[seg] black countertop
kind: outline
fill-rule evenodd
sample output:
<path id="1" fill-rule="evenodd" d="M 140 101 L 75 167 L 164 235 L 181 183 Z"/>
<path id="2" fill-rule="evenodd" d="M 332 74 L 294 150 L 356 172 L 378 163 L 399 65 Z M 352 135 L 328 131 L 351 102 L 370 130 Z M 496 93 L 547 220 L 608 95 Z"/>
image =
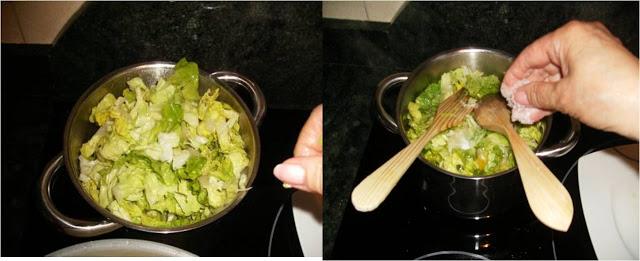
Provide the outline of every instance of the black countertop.
<path id="1" fill-rule="evenodd" d="M 287 109 L 311 109 L 321 102 L 322 90 L 320 85 L 322 52 L 321 3 L 313 2 L 269 3 L 265 2 L 94 2 L 88 4 L 57 42 L 52 51 L 52 66 L 57 85 L 56 90 L 66 96 L 77 97 L 80 91 L 104 75 L 118 68 L 141 62 L 157 60 L 176 61 L 183 57 L 197 62 L 201 69 L 210 72 L 221 70 L 230 70 L 243 74 L 258 83 L 263 89 L 269 107 Z"/>
<path id="2" fill-rule="evenodd" d="M 275 165 L 291 156 L 298 133 L 313 107 L 321 102 L 321 58 L 320 3 L 234 3 L 208 2 L 112 3 L 88 3 L 54 46 L 22 45 L 2 45 L 2 256 L 41 256 L 70 245 L 91 240 L 109 238 L 129 238 L 150 240 L 175 246 L 202 256 L 267 256 L 274 217 L 281 206 L 285 205 L 274 231 L 271 253 L 276 256 L 298 256 L 302 254 L 297 238 L 290 208 L 290 193 L 271 173 Z M 95 238 L 75 238 L 58 231 L 41 212 L 37 183 L 45 164 L 62 150 L 62 134 L 67 115 L 82 92 L 106 73 L 130 64 L 152 60 L 176 61 L 182 56 L 194 61 L 206 71 L 231 70 L 244 74 L 259 84 L 266 97 L 268 108 L 260 130 L 262 151 L 259 169 L 253 188 L 236 208 L 218 221 L 193 231 L 166 235 L 141 232 L 125 228 Z M 62 212 L 72 217 L 99 220 L 101 216 L 83 201 L 71 183 L 65 171 L 61 170 L 53 186 L 53 201 Z"/>
<path id="3" fill-rule="evenodd" d="M 392 25 L 366 22 L 349 22 L 327 19 L 323 20 L 323 71 L 326 144 L 332 144 L 325 147 L 324 176 L 325 191 L 324 206 L 324 258 L 416 258 L 405 251 L 411 247 L 399 248 L 395 255 L 375 255 L 375 253 L 384 253 L 383 246 L 369 245 L 369 256 L 365 247 L 355 243 L 358 239 L 350 233 L 368 231 L 361 227 L 350 229 L 343 221 L 343 215 L 354 216 L 349 196 L 356 180 L 361 180 L 372 165 L 383 163 L 373 156 L 371 147 L 381 148 L 373 144 L 387 144 L 391 148 L 400 148 L 402 139 L 393 135 L 374 135 L 371 131 L 383 130 L 376 118 L 372 103 L 374 91 L 377 83 L 387 75 L 398 72 L 412 71 L 423 61 L 441 51 L 468 46 L 477 46 L 503 50 L 515 55 L 534 40 L 573 19 L 601 21 L 616 35 L 631 52 L 638 56 L 638 2 L 614 3 L 588 2 L 409 2 Z M 619 140 L 618 136 L 590 129 L 593 138 Z M 546 246 L 539 255 L 523 256 L 519 258 L 541 258 L 552 259 Z M 366 219 L 348 220 L 344 217 L 345 222 L 362 224 Z M 593 145 L 588 138 L 580 141 L 585 148 Z M 377 151 L 390 157 L 393 153 L 386 151 Z M 392 93 L 388 100 L 391 105 L 394 98 Z M 393 244 L 395 239 L 387 239 L 388 243 Z M 518 258 L 506 255 L 502 258 Z M 577 258 L 569 255 L 563 258 Z M 375 143 L 369 138 L 377 138 Z"/>

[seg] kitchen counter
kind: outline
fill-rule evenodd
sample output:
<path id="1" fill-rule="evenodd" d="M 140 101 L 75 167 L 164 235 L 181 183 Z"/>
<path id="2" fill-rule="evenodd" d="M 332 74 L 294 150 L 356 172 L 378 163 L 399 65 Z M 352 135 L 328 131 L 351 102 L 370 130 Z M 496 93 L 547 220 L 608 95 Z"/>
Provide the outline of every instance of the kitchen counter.
<path id="1" fill-rule="evenodd" d="M 633 54 L 638 55 L 638 3 L 587 3 L 527 2 L 509 3 L 505 2 L 441 3 L 410 2 L 391 25 L 365 22 L 350 21 L 324 20 L 324 45 L 323 64 L 325 91 L 324 101 L 326 145 L 324 168 L 325 197 L 324 202 L 324 258 L 353 258 L 356 254 L 348 255 L 351 243 L 358 239 L 353 236 L 341 236 L 344 212 L 351 212 L 350 194 L 362 166 L 370 162 L 371 154 L 365 154 L 366 149 L 376 143 L 402 144 L 401 137 L 394 135 L 373 135 L 384 139 L 377 142 L 369 141 L 372 130 L 382 129 L 376 118 L 372 100 L 377 83 L 387 75 L 397 72 L 411 71 L 423 61 L 436 54 L 445 50 L 468 46 L 477 46 L 503 50 L 515 55 L 532 41 L 573 19 L 602 21 L 623 43 Z M 618 136 L 585 127 L 585 135 L 577 148 L 583 152 L 594 146 L 594 142 L 625 140 Z M 334 244 L 342 243 L 340 255 L 334 255 Z M 404 252 L 386 257 L 393 259 L 407 257 Z M 388 99 L 389 109 L 393 104 L 393 93 Z M 547 260 L 554 256 L 542 256 Z"/>
<path id="2" fill-rule="evenodd" d="M 311 109 L 321 102 L 321 62 L 322 56 L 321 3 L 213 2 L 96 2 L 89 3 L 54 46 L 51 55 L 57 91 L 68 97 L 76 97 L 88 86 L 107 73 L 121 67 L 136 63 L 155 60 L 176 61 L 183 57 L 197 62 L 201 69 L 210 72 L 221 70 L 230 70 L 243 74 L 256 82 L 262 87 L 269 107 L 287 109 Z"/>
<path id="3" fill-rule="evenodd" d="M 270 249 L 273 256 L 302 256 L 297 237 L 290 205 L 291 190 L 284 189 L 279 181 L 273 177 L 272 170 L 275 165 L 291 156 L 298 133 L 313 107 L 321 102 L 321 58 L 320 3 L 233 3 L 209 2 L 115 3 L 89 3 L 54 45 L 2 45 L 2 141 L 2 256 L 41 256 L 77 243 L 106 238 L 129 238 L 150 240 L 175 246 L 201 256 L 266 256 Z M 45 217 L 41 209 L 37 185 L 45 164 L 62 150 L 62 135 L 67 116 L 78 97 L 92 84 L 111 71 L 130 64 L 152 60 L 177 61 L 182 56 L 196 62 L 206 71 L 230 70 L 242 73 L 256 82 L 265 94 L 268 106 L 263 123 L 259 128 L 262 150 L 259 169 L 252 189 L 236 208 L 218 221 L 192 231 L 166 235 L 141 232 L 125 228 L 94 238 L 75 238 L 58 231 Z M 62 212 L 72 217 L 100 220 L 101 216 L 79 196 L 63 167 L 54 182 L 52 196 L 55 204 Z M 275 217 L 282 205 L 283 209 L 272 233 Z"/>

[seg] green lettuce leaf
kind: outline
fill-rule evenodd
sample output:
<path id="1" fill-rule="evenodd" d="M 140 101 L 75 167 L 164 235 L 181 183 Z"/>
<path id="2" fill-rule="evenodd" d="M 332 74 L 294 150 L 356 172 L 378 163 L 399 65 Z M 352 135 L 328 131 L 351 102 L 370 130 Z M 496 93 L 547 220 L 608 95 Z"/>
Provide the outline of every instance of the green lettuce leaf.
<path id="1" fill-rule="evenodd" d="M 163 201 L 167 200 L 168 193 L 177 191 L 177 184 L 168 185 L 163 183 L 158 177 L 155 173 L 151 173 L 147 172 L 144 178 L 144 192 L 146 199 L 148 203 L 152 208 L 160 211 L 165 210 L 170 207 L 171 202 L 165 203 Z M 157 208 L 153 208 L 154 205 Z M 176 209 L 174 207 L 170 209 Z"/>
<path id="2" fill-rule="evenodd" d="M 199 76 L 199 72 L 197 64 L 193 62 L 189 62 L 183 57 L 176 65 L 174 69 L 174 74 L 168 78 L 168 81 L 179 88 L 181 92 L 183 97 L 188 100 L 198 100 L 200 97 L 198 92 Z"/>
<path id="3" fill-rule="evenodd" d="M 105 124 L 109 118 L 110 111 L 111 107 L 115 104 L 116 100 L 115 96 L 111 93 L 107 93 L 101 100 L 96 107 L 92 108 L 91 114 L 89 118 L 90 122 L 94 123 L 94 122 L 101 126 Z"/>
<path id="4" fill-rule="evenodd" d="M 178 186 L 178 193 L 175 193 L 174 196 L 180 207 L 185 215 L 190 215 L 195 212 L 199 211 L 202 205 L 198 201 L 196 195 L 192 194 L 191 190 L 188 187 L 188 183 L 190 183 L 185 180 L 181 180 Z"/>
<path id="5" fill-rule="evenodd" d="M 190 157 L 186 162 L 185 167 L 181 169 L 183 171 L 179 171 L 179 174 L 181 178 L 185 179 L 189 179 L 193 180 L 198 178 L 202 173 L 203 168 L 207 161 L 207 158 L 200 156 L 196 156 L 194 157 Z"/>
<path id="6" fill-rule="evenodd" d="M 468 77 L 465 87 L 467 90 L 469 95 L 477 99 L 480 99 L 486 95 L 495 94 L 499 92 L 500 81 L 495 75 L 479 76 L 474 75 Z"/>
<path id="7" fill-rule="evenodd" d="M 160 79 L 154 88 L 151 89 L 150 101 L 152 105 L 157 108 L 162 108 L 165 103 L 171 100 L 176 92 L 176 86 L 162 79 Z"/>
<path id="8" fill-rule="evenodd" d="M 81 149 L 80 150 L 81 154 L 85 159 L 89 159 L 101 145 L 105 142 L 105 138 L 107 137 L 108 133 L 108 126 L 104 125 L 98 129 L 98 130 L 90 139 L 90 140 L 85 143 L 81 145 Z"/>
<path id="9" fill-rule="evenodd" d="M 106 142 L 102 146 L 98 152 L 101 157 L 108 160 L 115 161 L 122 155 L 128 152 L 130 145 L 124 138 L 119 135 L 112 133 L 106 140 Z"/>
<path id="10" fill-rule="evenodd" d="M 410 129 L 407 135 L 410 140 L 418 139 L 431 124 L 432 119 L 436 112 L 439 104 L 442 100 L 443 95 L 442 95 L 440 83 L 432 83 L 427 86 L 414 101 L 409 103 L 408 108 L 409 113 L 407 116 L 409 121 Z"/>
<path id="11" fill-rule="evenodd" d="M 164 105 L 162 109 L 162 119 L 161 123 L 164 128 L 164 131 L 168 132 L 172 131 L 179 126 L 183 118 L 183 111 L 181 105 L 173 102 L 169 102 Z"/>

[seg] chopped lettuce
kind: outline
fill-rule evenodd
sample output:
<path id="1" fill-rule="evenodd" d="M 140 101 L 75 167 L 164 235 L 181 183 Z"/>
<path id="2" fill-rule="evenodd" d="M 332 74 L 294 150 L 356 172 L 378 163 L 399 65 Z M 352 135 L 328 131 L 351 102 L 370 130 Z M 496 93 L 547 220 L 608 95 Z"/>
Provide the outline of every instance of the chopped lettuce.
<path id="1" fill-rule="evenodd" d="M 107 128 L 108 130 L 109 126 L 104 125 L 98 129 L 90 139 L 90 140 L 83 144 L 82 143 L 81 150 L 80 149 L 81 155 L 85 158 L 90 158 L 101 145 L 103 144 L 108 133 Z"/>
<path id="2" fill-rule="evenodd" d="M 152 90 L 150 96 L 150 102 L 156 107 L 161 107 L 173 97 L 176 91 L 176 87 L 168 82 L 162 79 L 160 79 L 156 85 Z"/>
<path id="3" fill-rule="evenodd" d="M 467 67 L 464 66 L 449 72 L 445 73 L 441 76 L 440 83 L 442 86 L 442 94 L 444 97 L 448 97 L 456 91 L 465 88 L 470 96 L 477 99 L 484 97 L 485 95 L 498 93 L 500 84 L 500 80 L 494 75 L 489 75 L 485 76 L 481 71 L 473 71 Z"/>
<path id="4" fill-rule="evenodd" d="M 175 73 L 167 79 L 172 84 L 179 87 L 181 91 L 184 98 L 188 100 L 198 100 L 200 97 L 198 91 L 199 72 L 197 64 L 193 62 L 189 62 L 183 58 L 176 64 L 175 69 Z"/>
<path id="5" fill-rule="evenodd" d="M 239 114 L 230 105 L 218 100 L 219 89 L 209 89 L 201 98 L 198 92 L 199 74 L 197 64 L 182 59 L 175 67 L 174 73 L 166 79 L 159 79 L 155 85 L 147 86 L 141 78 L 137 77 L 127 81 L 127 87 L 119 98 L 107 93 L 92 110 L 89 121 L 100 126 L 96 132 L 80 149 L 80 180 L 83 188 L 97 203 L 119 217 L 134 223 L 155 227 L 173 227 L 192 224 L 219 212 L 236 199 L 238 191 L 246 186 L 246 169 L 249 163 L 249 159 L 238 122 Z"/>
<path id="6" fill-rule="evenodd" d="M 407 136 L 412 140 L 418 138 L 419 134 L 415 131 L 425 129 L 429 126 L 437 110 L 439 104 L 442 100 L 442 96 L 441 85 L 438 83 L 432 83 L 425 88 L 415 100 L 416 101 L 408 103 L 408 109 L 409 113 L 408 115 L 410 128 Z"/>
<path id="7" fill-rule="evenodd" d="M 499 89 L 500 83 L 499 79 L 494 75 L 483 76 L 479 75 L 481 76 L 468 77 L 467 83 L 465 87 L 467 89 L 469 96 L 479 99 L 489 94 L 493 94 L 498 93 Z"/>
<path id="8" fill-rule="evenodd" d="M 201 175 L 203 167 L 207 161 L 207 157 L 198 156 L 190 158 L 186 162 L 186 167 L 180 170 L 183 170 L 180 172 L 183 179 L 195 179 Z"/>
<path id="9" fill-rule="evenodd" d="M 118 135 L 114 132 L 113 132 L 106 138 L 106 142 L 102 146 L 98 152 L 99 156 L 107 160 L 115 161 L 122 155 L 126 153 L 129 149 L 130 145 L 122 136 Z"/>
<path id="10" fill-rule="evenodd" d="M 164 105 L 162 109 L 162 115 L 163 117 L 161 123 L 165 131 L 171 131 L 179 126 L 182 121 L 183 117 L 183 113 L 182 106 L 177 103 L 172 102 Z"/>
<path id="11" fill-rule="evenodd" d="M 540 142 L 541 142 L 544 131 L 545 125 L 543 121 L 537 121 L 539 122 L 529 125 L 518 123 L 515 124 L 515 128 L 518 134 L 527 144 L 531 149 L 535 149 Z"/>
<path id="12" fill-rule="evenodd" d="M 92 108 L 91 114 L 89 118 L 90 122 L 94 123 L 94 122 L 101 126 L 106 123 L 110 114 L 111 107 L 115 104 L 116 100 L 115 96 L 111 93 L 107 93 L 101 100 L 96 107 Z"/>
<path id="13" fill-rule="evenodd" d="M 178 193 L 174 193 L 175 198 L 185 215 L 190 215 L 191 213 L 198 212 L 202 206 L 198 201 L 196 195 L 194 195 L 192 191 L 188 187 L 189 182 L 185 180 L 181 180 L 178 186 Z"/>
<path id="14" fill-rule="evenodd" d="M 450 172 L 468 176 L 486 176 L 512 168 L 515 164 L 514 156 L 507 138 L 500 134 L 484 129 L 476 123 L 473 117 L 468 115 L 464 122 L 433 137 L 424 149 L 422 155 L 426 160 L 439 167 Z M 408 113 L 404 116 L 408 123 L 407 137 L 411 141 L 415 140 L 426 131 L 431 124 L 438 106 L 447 97 L 462 88 L 466 89 L 470 96 L 479 99 L 487 95 L 498 93 L 500 82 L 495 75 L 485 75 L 478 71 L 473 71 L 466 67 L 462 67 L 443 74 L 438 82 L 429 84 L 407 107 Z M 525 141 L 531 149 L 535 149 L 541 141 L 545 126 L 542 121 L 532 125 L 515 124 L 516 130 Z"/>

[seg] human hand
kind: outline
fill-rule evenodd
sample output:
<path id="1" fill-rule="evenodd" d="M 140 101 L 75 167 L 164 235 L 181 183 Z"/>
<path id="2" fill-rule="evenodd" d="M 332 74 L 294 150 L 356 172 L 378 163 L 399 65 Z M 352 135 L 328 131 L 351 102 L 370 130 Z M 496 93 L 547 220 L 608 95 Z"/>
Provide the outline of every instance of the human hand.
<path id="1" fill-rule="evenodd" d="M 560 111 L 569 115 L 592 127 L 608 131 L 612 131 L 637 140 L 639 136 L 638 113 L 639 67 L 638 59 L 623 46 L 618 38 L 612 35 L 601 22 L 582 22 L 572 21 L 537 40 L 524 49 L 512 64 L 504 76 L 501 91 L 512 107 L 512 120 L 527 123 L 535 122 L 554 111 Z"/>
<path id="2" fill-rule="evenodd" d="M 284 183 L 301 190 L 322 194 L 323 190 L 322 153 L 322 104 L 314 109 L 300 132 L 294 151 L 294 157 L 288 159 L 274 168 L 274 175 Z"/>

